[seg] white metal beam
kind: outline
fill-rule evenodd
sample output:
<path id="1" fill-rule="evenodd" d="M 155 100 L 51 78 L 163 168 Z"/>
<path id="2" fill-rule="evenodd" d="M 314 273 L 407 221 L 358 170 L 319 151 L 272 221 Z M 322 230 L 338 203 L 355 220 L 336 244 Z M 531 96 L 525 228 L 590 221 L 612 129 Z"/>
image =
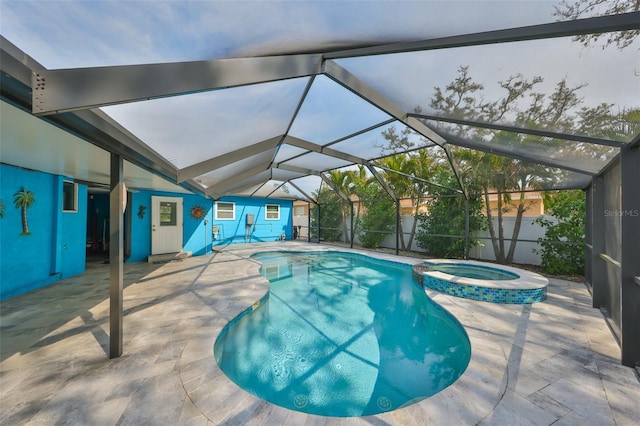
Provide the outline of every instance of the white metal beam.
<path id="1" fill-rule="evenodd" d="M 446 135 L 451 145 L 455 145 L 480 151 L 515 159 L 557 168 L 583 174 L 591 176 L 595 175 L 595 173 L 573 167 L 567 166 L 560 162 L 549 157 L 545 157 L 540 155 L 514 153 L 507 148 L 494 144 L 483 143 L 477 141 L 459 137 L 452 135 Z"/>
<path id="2" fill-rule="evenodd" d="M 395 202 L 397 202 L 397 197 L 395 193 L 392 188 L 391 188 L 383 177 L 383 176 L 378 173 L 378 172 L 372 164 L 367 164 L 367 166 L 370 171 L 378 181 L 392 199 Z"/>
<path id="3" fill-rule="evenodd" d="M 341 85 L 403 123 L 421 135 L 439 145 L 444 145 L 447 141 L 431 129 L 426 126 L 420 121 L 413 117 L 409 117 L 407 112 L 383 95 L 339 65 L 333 61 L 326 61 L 323 66 L 323 70 L 326 75 Z"/>
<path id="4" fill-rule="evenodd" d="M 412 42 L 394 43 L 370 47 L 349 49 L 327 53 L 323 56 L 327 59 L 336 59 L 429 50 L 500 43 L 572 36 L 619 31 L 640 29 L 640 12 L 629 13 L 559 22 L 483 32 L 452 36 Z"/>
<path id="5" fill-rule="evenodd" d="M 235 188 L 238 184 L 242 184 L 246 181 L 259 174 L 269 169 L 267 164 L 261 164 L 240 172 L 227 179 L 209 187 L 205 192 L 206 195 L 211 195 L 223 193 L 228 193 L 230 188 Z"/>
<path id="6" fill-rule="evenodd" d="M 337 187 L 325 173 L 321 173 L 320 176 L 325 183 L 335 192 L 337 193 L 340 198 L 347 202 L 351 202 L 348 196 Z"/>
<path id="7" fill-rule="evenodd" d="M 304 175 L 308 175 L 321 176 L 320 172 L 309 169 L 299 167 L 285 164 L 279 162 L 275 168 L 289 171 L 299 173 Z"/>
<path id="8" fill-rule="evenodd" d="M 256 189 L 256 191 L 260 190 L 265 185 L 272 179 L 271 170 L 267 170 L 255 178 L 238 185 L 230 190 L 226 191 L 225 195 L 230 194 L 233 192 L 240 192 L 246 189 L 254 186 L 259 184 L 259 188 Z"/>
<path id="9" fill-rule="evenodd" d="M 43 115 L 158 98 L 274 81 L 318 74 L 321 70 L 322 56 L 317 54 L 248 58 L 225 59 L 202 61 L 102 67 L 34 71 L 32 79 L 33 95 L 33 113 Z"/>
<path id="10" fill-rule="evenodd" d="M 623 142 L 607 139 L 597 138 L 573 134 L 561 133 L 540 129 L 527 128 L 508 125 L 503 125 L 495 123 L 490 123 L 446 117 L 417 113 L 409 113 L 409 116 L 427 120 L 438 121 L 490 129 L 531 135 L 586 143 L 609 146 L 620 148 L 627 144 Z"/>
<path id="11" fill-rule="evenodd" d="M 284 136 L 280 135 L 240 149 L 224 154 L 178 170 L 177 175 L 177 179 L 178 183 L 200 176 L 218 168 L 223 167 L 251 156 L 270 150 L 275 150 Z"/>
<path id="12" fill-rule="evenodd" d="M 322 146 L 317 144 L 291 136 L 286 136 L 284 143 L 314 152 L 319 153 L 354 163 L 359 164 L 365 164 L 366 160 L 360 157 L 349 154 L 327 147 Z"/>
<path id="13" fill-rule="evenodd" d="M 314 203 L 316 203 L 316 200 L 315 200 L 297 185 L 291 180 L 287 182 L 302 194 L 302 195 L 306 197 L 307 201 Z"/>

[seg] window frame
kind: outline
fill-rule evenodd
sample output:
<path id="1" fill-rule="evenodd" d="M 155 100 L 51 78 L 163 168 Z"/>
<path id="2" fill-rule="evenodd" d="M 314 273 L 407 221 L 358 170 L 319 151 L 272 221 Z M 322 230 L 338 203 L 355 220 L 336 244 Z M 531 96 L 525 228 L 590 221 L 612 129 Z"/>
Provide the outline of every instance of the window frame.
<path id="1" fill-rule="evenodd" d="M 236 218 L 236 202 L 218 201 L 215 204 L 215 220 L 235 220 Z M 231 210 L 220 210 L 219 208 L 221 204 L 224 205 L 229 205 L 232 207 Z M 221 212 L 226 213 L 232 212 L 231 213 L 231 217 L 221 217 L 219 213 Z"/>
<path id="2" fill-rule="evenodd" d="M 280 214 L 280 207 L 282 207 L 278 204 L 265 204 L 265 220 L 273 221 L 277 221 L 280 220 L 281 215 Z M 271 214 L 275 213 L 273 211 L 269 212 L 269 207 L 276 207 L 277 209 L 277 217 L 269 217 L 270 212 Z"/>
<path id="3" fill-rule="evenodd" d="M 78 213 L 78 186 L 77 182 L 72 181 L 68 180 L 63 180 L 62 191 L 62 212 L 67 213 Z M 66 187 L 67 189 L 70 184 L 73 192 L 71 198 L 73 204 L 70 209 L 66 201 L 68 200 Z"/>

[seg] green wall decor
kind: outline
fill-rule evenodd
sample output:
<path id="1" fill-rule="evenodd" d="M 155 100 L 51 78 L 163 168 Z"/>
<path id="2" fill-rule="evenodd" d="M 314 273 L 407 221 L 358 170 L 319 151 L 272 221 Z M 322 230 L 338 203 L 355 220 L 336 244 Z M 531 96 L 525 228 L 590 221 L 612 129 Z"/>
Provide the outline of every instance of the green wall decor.
<path id="1" fill-rule="evenodd" d="M 20 235 L 24 236 L 31 235 L 31 234 L 28 228 L 27 215 L 27 209 L 29 208 L 36 202 L 34 193 L 30 191 L 23 187 L 22 190 L 14 194 L 14 203 L 16 208 L 22 208 L 22 221 L 23 231 Z"/>

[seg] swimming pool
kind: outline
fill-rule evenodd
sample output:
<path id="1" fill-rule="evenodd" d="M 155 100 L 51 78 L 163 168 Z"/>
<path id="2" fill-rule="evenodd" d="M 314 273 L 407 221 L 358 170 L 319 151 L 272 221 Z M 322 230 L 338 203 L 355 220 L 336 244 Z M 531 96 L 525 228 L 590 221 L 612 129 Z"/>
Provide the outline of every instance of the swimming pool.
<path id="1" fill-rule="evenodd" d="M 397 409 L 433 395 L 453 383 L 465 370 L 469 362 L 471 349 L 467 334 L 455 318 L 427 296 L 422 288 L 413 282 L 411 266 L 344 252 L 296 253 L 292 252 L 261 253 L 252 257 L 262 264 L 261 272 L 271 283 L 269 293 L 229 323 L 219 335 L 214 346 L 215 358 L 223 372 L 236 384 L 262 399 L 290 409 L 318 415 L 344 417 L 370 415 Z"/>

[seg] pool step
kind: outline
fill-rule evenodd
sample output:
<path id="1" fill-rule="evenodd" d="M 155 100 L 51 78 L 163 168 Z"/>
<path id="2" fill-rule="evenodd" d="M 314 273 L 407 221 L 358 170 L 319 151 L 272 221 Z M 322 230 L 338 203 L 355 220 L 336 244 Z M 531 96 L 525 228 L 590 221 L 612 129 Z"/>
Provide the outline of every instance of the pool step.
<path id="1" fill-rule="evenodd" d="M 171 261 L 180 260 L 191 257 L 193 252 L 188 251 L 186 252 L 180 252 L 161 254 L 153 255 L 149 255 L 147 259 L 148 263 L 166 263 Z"/>

